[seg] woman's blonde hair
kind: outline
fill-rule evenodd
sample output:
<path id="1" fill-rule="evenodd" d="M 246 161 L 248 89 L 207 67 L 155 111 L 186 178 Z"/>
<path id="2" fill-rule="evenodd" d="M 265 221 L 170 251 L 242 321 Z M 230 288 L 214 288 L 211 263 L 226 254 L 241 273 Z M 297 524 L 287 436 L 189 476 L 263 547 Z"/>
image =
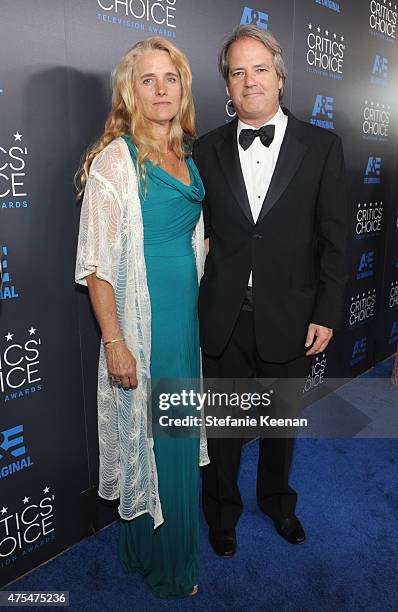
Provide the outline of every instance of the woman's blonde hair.
<path id="1" fill-rule="evenodd" d="M 77 183 L 79 191 L 78 198 L 83 194 L 87 181 L 92 161 L 113 139 L 126 134 L 130 134 L 138 150 L 137 169 L 140 176 L 145 180 L 145 161 L 150 157 L 159 160 L 161 155 L 160 143 L 152 136 L 148 124 L 139 108 L 134 86 L 137 61 L 147 52 L 160 50 L 168 52 L 171 60 L 178 71 L 181 81 L 182 95 L 179 111 L 171 122 L 167 143 L 168 149 L 173 151 L 179 159 L 183 159 L 190 151 L 195 132 L 195 113 L 191 89 L 192 83 L 192 75 L 187 58 L 174 44 L 162 37 L 151 37 L 135 44 L 121 59 L 119 63 L 112 72 L 112 107 L 105 124 L 104 132 L 97 142 L 89 148 L 76 175 Z"/>

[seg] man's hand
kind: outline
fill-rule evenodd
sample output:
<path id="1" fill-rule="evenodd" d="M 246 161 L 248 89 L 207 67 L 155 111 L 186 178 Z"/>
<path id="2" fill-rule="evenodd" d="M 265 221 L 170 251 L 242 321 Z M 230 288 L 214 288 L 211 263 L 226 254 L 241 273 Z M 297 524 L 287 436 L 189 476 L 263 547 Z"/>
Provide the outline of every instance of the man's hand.
<path id="1" fill-rule="evenodd" d="M 333 329 L 312 323 L 309 323 L 308 330 L 305 345 L 308 348 L 313 344 L 312 348 L 306 352 L 306 355 L 309 356 L 323 352 L 327 347 L 333 335 Z M 313 343 L 315 338 L 316 338 L 314 345 Z"/>

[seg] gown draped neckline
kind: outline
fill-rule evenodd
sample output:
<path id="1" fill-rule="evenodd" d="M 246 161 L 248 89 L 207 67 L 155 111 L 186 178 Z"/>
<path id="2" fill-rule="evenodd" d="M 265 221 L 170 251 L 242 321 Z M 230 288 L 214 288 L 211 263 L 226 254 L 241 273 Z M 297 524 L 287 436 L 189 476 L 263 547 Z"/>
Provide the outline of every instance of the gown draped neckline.
<path id="1" fill-rule="evenodd" d="M 190 184 L 187 185 L 177 178 L 150 160 L 146 160 L 147 167 L 149 170 L 159 181 L 175 188 L 186 198 L 193 203 L 201 204 L 205 195 L 205 190 L 196 166 L 193 162 L 191 156 L 187 156 L 186 161 L 190 178 Z M 123 136 L 128 146 L 135 164 L 137 163 L 137 148 L 130 135 L 125 135 Z"/>

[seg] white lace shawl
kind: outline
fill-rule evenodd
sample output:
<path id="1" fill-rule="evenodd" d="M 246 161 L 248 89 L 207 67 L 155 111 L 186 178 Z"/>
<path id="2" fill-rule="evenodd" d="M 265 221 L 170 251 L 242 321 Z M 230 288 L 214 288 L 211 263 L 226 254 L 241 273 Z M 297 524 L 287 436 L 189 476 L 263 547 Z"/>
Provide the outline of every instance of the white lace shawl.
<path id="1" fill-rule="evenodd" d="M 86 277 L 94 272 L 100 278 L 109 282 L 114 289 L 119 322 L 127 346 L 137 360 L 138 387 L 133 390 L 126 390 L 110 383 L 108 375 L 104 347 L 101 341 L 98 375 L 99 491 L 100 496 L 109 500 L 120 498 L 119 513 L 122 518 L 129 520 L 147 512 L 154 518 L 154 529 L 163 522 L 161 503 L 159 498 L 157 473 L 152 439 L 147 437 L 147 380 L 150 376 L 151 331 L 151 312 L 143 245 L 143 226 L 136 174 L 127 144 L 120 136 L 106 146 L 95 158 L 91 167 L 82 205 L 75 277 L 77 283 L 87 285 Z M 203 221 L 202 214 L 193 233 L 193 248 L 195 255 L 199 281 L 203 273 L 204 259 L 204 242 Z M 202 434 L 200 448 L 200 466 L 209 463 L 206 440 Z"/>

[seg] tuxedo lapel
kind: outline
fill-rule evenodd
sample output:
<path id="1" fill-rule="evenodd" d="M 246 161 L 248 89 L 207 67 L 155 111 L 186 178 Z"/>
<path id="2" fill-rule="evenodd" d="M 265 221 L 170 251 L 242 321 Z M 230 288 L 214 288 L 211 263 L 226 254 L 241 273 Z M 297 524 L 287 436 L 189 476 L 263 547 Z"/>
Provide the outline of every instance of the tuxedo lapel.
<path id="1" fill-rule="evenodd" d="M 217 143 L 215 145 L 217 153 L 225 178 L 229 185 L 236 201 L 249 221 L 254 225 L 254 220 L 251 211 L 243 176 L 238 152 L 236 130 L 237 132 L 237 121 L 236 119 L 225 126 L 225 137 Z"/>
<path id="2" fill-rule="evenodd" d="M 297 138 L 294 132 L 294 127 L 295 119 L 289 112 L 289 118 L 286 130 L 270 185 L 257 221 L 260 222 L 271 209 L 281 196 L 289 184 L 297 170 L 308 147 Z"/>

